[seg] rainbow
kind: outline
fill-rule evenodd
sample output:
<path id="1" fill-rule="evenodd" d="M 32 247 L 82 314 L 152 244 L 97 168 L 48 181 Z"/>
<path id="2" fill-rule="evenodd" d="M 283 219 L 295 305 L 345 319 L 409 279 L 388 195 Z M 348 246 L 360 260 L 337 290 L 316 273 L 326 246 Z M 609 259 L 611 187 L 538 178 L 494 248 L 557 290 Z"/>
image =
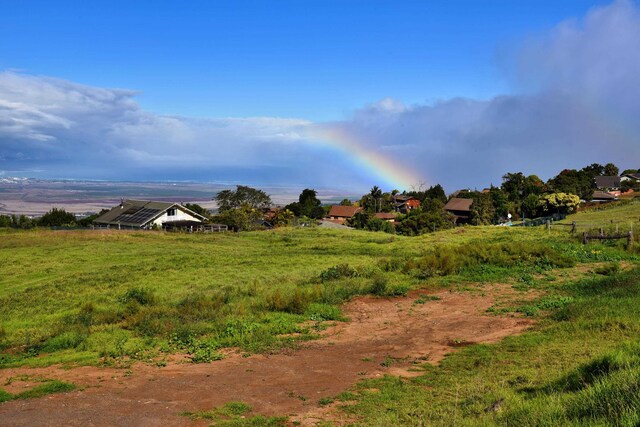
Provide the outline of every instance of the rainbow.
<path id="1" fill-rule="evenodd" d="M 418 185 L 426 183 L 420 174 L 398 159 L 394 159 L 382 153 L 374 151 L 355 136 L 343 129 L 335 127 L 326 127 L 314 126 L 309 133 L 314 142 L 329 146 L 345 153 L 361 167 L 376 176 L 392 189 L 405 190 L 410 190 Z"/>

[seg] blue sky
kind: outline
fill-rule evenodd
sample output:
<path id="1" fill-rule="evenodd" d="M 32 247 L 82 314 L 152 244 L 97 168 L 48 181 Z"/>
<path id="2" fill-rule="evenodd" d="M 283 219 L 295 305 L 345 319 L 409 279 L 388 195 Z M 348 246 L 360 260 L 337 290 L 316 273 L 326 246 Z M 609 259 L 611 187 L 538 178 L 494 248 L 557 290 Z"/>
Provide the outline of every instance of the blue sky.
<path id="1" fill-rule="evenodd" d="M 413 184 L 443 184 L 448 191 L 500 184 L 503 173 L 518 171 L 548 179 L 564 168 L 580 168 L 588 164 L 614 162 L 622 168 L 640 168 L 640 50 L 640 8 L 635 0 L 593 1 L 304 1 L 234 2 L 208 1 L 24 1 L 4 2 L 0 16 L 0 176 L 114 179 L 219 181 L 248 184 L 293 185 L 367 190 L 372 186 L 407 189 Z"/>
<path id="2" fill-rule="evenodd" d="M 132 89 L 142 93 L 136 98 L 144 109 L 159 113 L 225 117 L 269 116 L 274 117 L 298 117 L 314 120 L 338 120 L 363 105 L 389 96 L 408 104 L 422 103 L 459 96 L 485 99 L 511 90 L 500 70 L 501 52 L 528 35 L 549 29 L 564 19 L 580 16 L 599 2 L 579 0 L 545 1 L 303 1 L 105 1 L 23 1 L 3 2 L 0 26 L 0 69 L 18 69 L 31 74 L 53 76 L 93 86 Z"/>

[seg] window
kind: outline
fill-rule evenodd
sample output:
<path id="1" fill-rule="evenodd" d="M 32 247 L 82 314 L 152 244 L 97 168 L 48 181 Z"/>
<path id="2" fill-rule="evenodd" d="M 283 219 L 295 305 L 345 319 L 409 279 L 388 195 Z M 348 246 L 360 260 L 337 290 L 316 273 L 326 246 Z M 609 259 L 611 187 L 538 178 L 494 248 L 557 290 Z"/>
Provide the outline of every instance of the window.
<path id="1" fill-rule="evenodd" d="M 176 214 L 177 209 L 175 208 L 171 208 L 167 210 L 167 215 L 170 216 L 175 216 Z"/>

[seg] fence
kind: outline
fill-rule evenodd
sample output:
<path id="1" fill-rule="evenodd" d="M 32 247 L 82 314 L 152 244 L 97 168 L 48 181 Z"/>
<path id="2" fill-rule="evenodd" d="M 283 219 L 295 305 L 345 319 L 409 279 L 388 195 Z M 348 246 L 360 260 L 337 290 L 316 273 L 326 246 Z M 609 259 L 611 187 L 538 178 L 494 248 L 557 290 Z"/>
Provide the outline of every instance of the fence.
<path id="1" fill-rule="evenodd" d="M 625 234 L 620 233 L 607 235 L 605 234 L 603 228 L 598 235 L 590 235 L 586 232 L 583 233 L 583 244 L 588 244 L 589 240 L 610 240 L 627 239 L 627 248 L 630 248 L 633 239 L 633 235 L 632 230 Z"/>

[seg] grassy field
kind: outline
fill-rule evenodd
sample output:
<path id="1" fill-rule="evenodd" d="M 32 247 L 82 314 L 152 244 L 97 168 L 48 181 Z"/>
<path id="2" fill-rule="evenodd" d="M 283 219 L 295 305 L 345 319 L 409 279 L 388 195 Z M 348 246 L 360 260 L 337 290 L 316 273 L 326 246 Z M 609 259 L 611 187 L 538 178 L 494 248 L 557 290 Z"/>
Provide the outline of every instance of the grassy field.
<path id="1" fill-rule="evenodd" d="M 637 389 L 640 377 L 637 334 L 640 329 L 639 275 L 640 247 L 637 236 L 630 250 L 620 241 L 585 246 L 565 228 L 464 227 L 419 237 L 405 237 L 351 230 L 293 229 L 236 234 L 194 235 L 156 232 L 30 231 L 0 230 L 0 368 L 54 364 L 123 364 L 138 360 L 160 365 L 169 353 L 187 353 L 193 362 L 208 362 L 221 357 L 222 348 L 237 347 L 251 353 L 293 345 L 299 340 L 312 339 L 326 323 L 342 319 L 340 304 L 356 294 L 401 295 L 413 288 L 449 288 L 460 290 L 490 282 L 510 283 L 516 291 L 536 288 L 542 296 L 523 305 L 491 307 L 493 312 L 515 312 L 541 320 L 536 330 L 494 345 L 473 345 L 447 358 L 439 367 L 425 366 L 425 375 L 408 381 L 392 377 L 362 382 L 353 390 L 335 398 L 349 403 L 344 409 L 366 425 L 450 425 L 452 420 L 461 425 L 511 424 L 516 425 L 547 425 L 555 420 L 567 424 L 605 424 L 636 425 Z M 638 203 L 631 203 L 614 209 L 582 213 L 567 219 L 591 224 L 638 223 Z"/>

